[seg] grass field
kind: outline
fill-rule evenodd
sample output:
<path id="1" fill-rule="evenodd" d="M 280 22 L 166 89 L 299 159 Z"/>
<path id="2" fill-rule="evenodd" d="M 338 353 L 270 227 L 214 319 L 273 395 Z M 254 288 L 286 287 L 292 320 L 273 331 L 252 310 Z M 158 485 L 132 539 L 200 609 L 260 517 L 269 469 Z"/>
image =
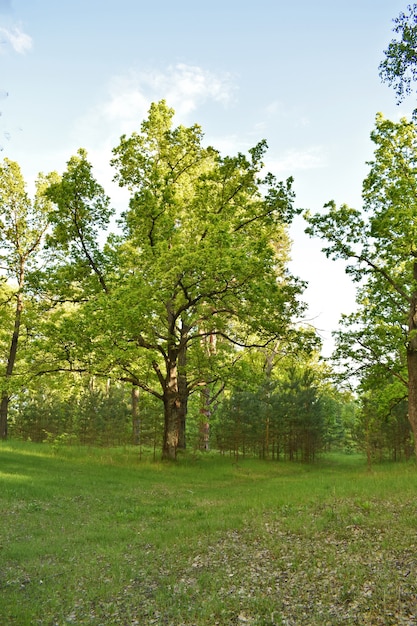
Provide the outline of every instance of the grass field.
<path id="1" fill-rule="evenodd" d="M 415 463 L 376 465 L 369 473 L 363 458 L 354 456 L 329 456 L 313 466 L 252 460 L 238 462 L 217 456 L 183 458 L 176 465 L 138 461 L 135 449 L 92 449 L 4 442 L 0 444 L 0 499 L 1 521 L 0 550 L 0 624 L 35 625 L 226 625 L 388 625 L 417 624 L 417 469 Z"/>

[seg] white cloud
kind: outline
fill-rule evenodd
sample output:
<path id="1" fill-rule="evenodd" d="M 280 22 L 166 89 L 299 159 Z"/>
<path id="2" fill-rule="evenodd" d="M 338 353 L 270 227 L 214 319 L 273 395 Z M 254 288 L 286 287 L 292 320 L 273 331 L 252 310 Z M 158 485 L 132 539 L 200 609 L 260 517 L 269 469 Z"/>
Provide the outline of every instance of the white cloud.
<path id="1" fill-rule="evenodd" d="M 10 29 L 4 28 L 5 27 L 0 28 L 0 37 L 7 43 L 11 45 L 15 52 L 22 54 L 26 53 L 28 51 L 32 48 L 32 38 L 27 34 L 23 32 L 20 27 L 16 26 L 16 27 Z"/>
<path id="2" fill-rule="evenodd" d="M 267 105 L 265 108 L 265 113 L 269 116 L 274 116 L 281 115 L 281 116 L 285 114 L 285 109 L 283 103 L 279 101 L 275 100 Z"/>
<path id="3" fill-rule="evenodd" d="M 264 123 L 268 120 L 270 124 L 272 119 L 276 123 L 277 119 L 296 128 L 303 128 L 310 125 L 310 119 L 302 106 L 297 105 L 289 108 L 281 101 L 276 100 L 267 104 L 263 111 Z"/>
<path id="4" fill-rule="evenodd" d="M 209 100 L 225 105 L 232 100 L 235 88 L 230 75 L 219 75 L 196 66 L 178 64 L 167 68 L 166 72 L 150 70 L 139 73 L 132 72 L 128 75 L 114 78 L 110 86 L 110 97 L 108 101 L 99 107 L 97 113 L 108 122 L 115 123 L 123 127 L 137 127 L 138 122 L 145 116 L 151 102 L 165 99 L 175 110 L 177 117 L 184 118 L 202 104 Z"/>
<path id="5" fill-rule="evenodd" d="M 181 64 L 169 67 L 165 71 L 155 71 L 133 72 L 114 78 L 110 83 L 108 97 L 77 121 L 74 131 L 74 142 L 85 147 L 94 166 L 96 174 L 100 181 L 107 181 L 106 188 L 114 175 L 109 165 L 112 149 L 118 142 L 121 134 L 129 134 L 140 129 L 141 121 L 146 118 L 151 102 L 165 99 L 168 105 L 173 107 L 176 113 L 176 123 L 185 121 L 186 116 L 206 101 L 213 100 L 224 105 L 230 101 L 234 92 L 234 85 L 229 75 L 218 75 L 195 66 Z M 113 187 L 112 194 L 119 196 L 117 189 Z"/>
<path id="6" fill-rule="evenodd" d="M 139 131 L 142 120 L 146 118 L 151 103 L 163 99 L 175 110 L 175 123 L 187 123 L 187 116 L 200 106 L 211 100 L 225 106 L 233 100 L 236 87 L 232 78 L 229 74 L 216 74 L 197 66 L 179 64 L 168 67 L 166 71 L 150 70 L 139 72 L 131 72 L 122 76 L 113 78 L 109 86 L 109 96 L 76 122 L 74 142 L 86 148 L 94 165 L 97 176 L 102 180 L 111 180 L 114 173 L 109 166 L 112 148 L 117 145 L 121 134 L 129 134 L 134 131 Z"/>
<path id="7" fill-rule="evenodd" d="M 311 147 L 304 150 L 293 150 L 289 151 L 281 158 L 268 160 L 266 164 L 267 169 L 275 173 L 292 172 L 303 170 L 310 170 L 325 167 L 327 164 L 325 155 L 323 149 L 318 146 L 314 147 Z"/>

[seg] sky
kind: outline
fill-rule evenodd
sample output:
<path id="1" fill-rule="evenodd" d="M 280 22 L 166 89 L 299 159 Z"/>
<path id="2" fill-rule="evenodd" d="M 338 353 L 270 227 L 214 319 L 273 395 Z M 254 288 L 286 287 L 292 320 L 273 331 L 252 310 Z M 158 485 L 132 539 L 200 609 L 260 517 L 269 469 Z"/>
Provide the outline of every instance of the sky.
<path id="1" fill-rule="evenodd" d="M 374 150 L 370 137 L 378 111 L 393 120 L 410 115 L 415 105 L 411 100 L 398 105 L 393 90 L 380 82 L 378 66 L 392 37 L 393 19 L 406 9 L 408 0 L 256 0 L 167 1 L 111 0 L 0 0 L 0 157 L 18 161 L 31 192 L 38 172 L 64 171 L 67 160 L 81 147 L 85 148 L 94 167 L 94 174 L 111 197 L 117 211 L 125 209 L 128 196 L 112 182 L 111 151 L 123 133 L 138 131 L 151 103 L 164 98 L 176 112 L 176 124 L 201 124 L 206 142 L 228 155 L 247 150 L 264 138 L 269 146 L 264 165 L 281 180 L 294 177 L 295 206 L 317 212 L 329 201 L 361 208 L 361 186 Z M 323 355 L 329 356 L 333 347 L 331 332 L 337 329 L 340 315 L 354 310 L 356 292 L 341 263 L 327 260 L 321 251 L 323 243 L 304 234 L 305 224 L 300 216 L 291 228 L 292 248 L 291 271 L 309 284 L 303 298 L 309 305 L 307 317 L 318 329 L 323 340 Z"/>

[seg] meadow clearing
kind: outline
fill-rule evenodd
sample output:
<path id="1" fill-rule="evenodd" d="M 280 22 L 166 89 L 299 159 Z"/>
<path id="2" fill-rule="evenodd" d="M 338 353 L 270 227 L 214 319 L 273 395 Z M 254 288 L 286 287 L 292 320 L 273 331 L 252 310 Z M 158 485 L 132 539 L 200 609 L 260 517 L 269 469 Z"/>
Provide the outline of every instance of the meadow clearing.
<path id="1" fill-rule="evenodd" d="M 326 455 L 312 465 L 244 459 L 236 463 L 233 458 L 211 453 L 203 456 L 189 453 L 174 464 L 139 459 L 135 447 L 101 449 L 14 442 L 0 444 L 0 505 L 2 528 L 0 543 L 0 624 L 9 625 L 170 625 L 330 625 L 345 624 L 417 625 L 417 470 L 415 462 L 375 464 L 369 472 L 364 457 L 357 455 Z"/>

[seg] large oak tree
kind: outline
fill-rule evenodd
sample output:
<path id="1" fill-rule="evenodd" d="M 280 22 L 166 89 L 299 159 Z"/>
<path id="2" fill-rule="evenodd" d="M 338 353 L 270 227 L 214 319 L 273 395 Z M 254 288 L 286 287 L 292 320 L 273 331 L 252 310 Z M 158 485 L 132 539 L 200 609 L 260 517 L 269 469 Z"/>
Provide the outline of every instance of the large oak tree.
<path id="1" fill-rule="evenodd" d="M 106 226 L 109 216 L 108 201 L 102 188 L 95 182 L 84 151 L 71 159 L 61 181 L 50 188 L 48 195 L 55 203 L 54 228 L 49 241 L 51 249 L 58 253 L 55 273 L 51 270 L 48 283 L 58 305 L 65 307 L 65 324 L 55 324 L 59 344 L 69 349 L 62 355 L 71 369 L 86 369 L 125 381 L 152 394 L 162 401 L 164 413 L 163 457 L 172 458 L 184 443 L 188 395 L 194 390 L 216 384 L 234 362 L 243 348 L 264 346 L 277 339 L 292 342 L 295 350 L 299 337 L 293 322 L 303 309 L 298 299 L 304 285 L 287 272 L 289 246 L 287 226 L 294 215 L 292 181 L 279 182 L 270 174 L 263 174 L 263 156 L 267 146 L 263 141 L 249 151 L 249 155 L 223 156 L 214 148 L 205 146 L 199 125 L 188 127 L 173 125 L 174 111 L 162 101 L 153 105 L 139 132 L 123 138 L 115 149 L 113 163 L 119 184 L 129 189 L 131 196 L 129 206 L 120 218 L 121 235 L 109 237 L 104 247 L 99 245 L 97 226 Z M 215 339 L 216 350 L 207 350 L 207 343 Z M 71 304 L 60 304 L 60 300 L 72 300 Z"/>
<path id="2" fill-rule="evenodd" d="M 249 151 L 249 157 L 242 154 L 224 157 L 214 148 L 204 146 L 201 127 L 173 127 L 173 111 L 162 101 L 151 106 L 148 119 L 143 122 L 140 133 L 122 137 L 113 159 L 119 183 L 131 191 L 130 205 L 122 220 L 124 236 L 116 248 L 118 261 L 109 298 L 105 299 L 100 319 L 105 319 L 118 353 L 118 365 L 127 379 L 151 392 L 163 401 L 165 420 L 163 456 L 174 459 L 179 444 L 190 378 L 205 369 L 202 381 L 193 381 L 206 386 L 209 374 L 202 365 L 208 358 L 203 338 L 217 336 L 216 353 L 210 356 L 223 366 L 236 355 L 236 348 L 264 345 L 277 338 L 291 335 L 294 317 L 302 308 L 298 300 L 302 285 L 288 273 L 286 267 L 289 245 L 286 228 L 293 215 L 291 181 L 279 182 L 270 174 L 261 175 L 266 144 L 262 142 Z M 144 382 L 140 374 L 146 360 L 155 375 Z"/>

